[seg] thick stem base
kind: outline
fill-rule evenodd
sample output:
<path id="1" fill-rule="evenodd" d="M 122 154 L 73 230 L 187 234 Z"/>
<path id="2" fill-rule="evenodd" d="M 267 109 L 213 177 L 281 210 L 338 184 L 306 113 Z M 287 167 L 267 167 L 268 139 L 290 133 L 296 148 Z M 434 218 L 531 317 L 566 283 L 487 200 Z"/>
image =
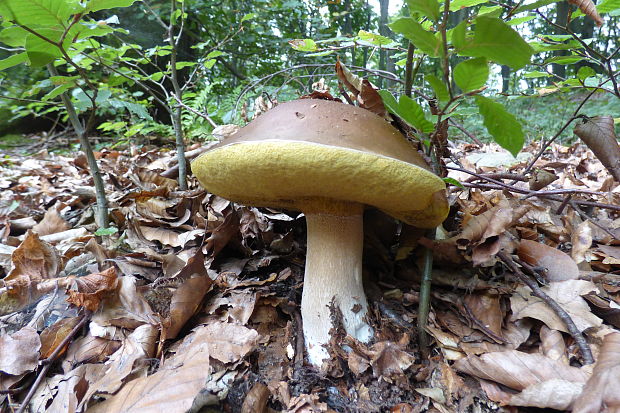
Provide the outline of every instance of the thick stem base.
<path id="1" fill-rule="evenodd" d="M 343 326 L 348 334 L 363 342 L 368 342 L 373 334 L 372 328 L 364 321 L 367 310 L 367 303 L 362 283 L 363 223 L 363 205 L 347 203 L 335 206 L 328 212 L 306 212 L 308 240 L 303 294 L 301 310 L 306 347 L 310 363 L 320 367 L 325 359 L 330 358 L 325 346 L 329 342 L 331 329 L 333 325 L 330 307 L 332 302 L 341 311 Z"/>

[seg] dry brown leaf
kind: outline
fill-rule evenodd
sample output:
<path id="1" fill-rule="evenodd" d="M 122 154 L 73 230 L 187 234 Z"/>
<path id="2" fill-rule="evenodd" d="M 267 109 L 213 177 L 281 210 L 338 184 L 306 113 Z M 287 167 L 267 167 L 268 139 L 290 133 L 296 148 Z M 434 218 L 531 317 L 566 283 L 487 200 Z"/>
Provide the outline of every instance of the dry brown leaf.
<path id="1" fill-rule="evenodd" d="M 216 257 L 219 253 L 238 232 L 240 223 L 238 215 L 235 211 L 231 211 L 225 218 L 223 223 L 213 230 L 208 238 L 206 239 L 205 244 L 212 257 Z"/>
<path id="2" fill-rule="evenodd" d="M 174 292 L 170 304 L 170 312 L 169 316 L 164 322 L 164 327 L 162 331 L 162 340 L 171 339 L 176 337 L 178 333 L 187 321 L 196 311 L 199 308 L 203 298 L 208 291 L 213 282 L 206 274 L 202 260 L 199 264 L 201 265 L 203 274 L 186 279 Z"/>
<path id="3" fill-rule="evenodd" d="M 587 119 L 582 123 L 575 126 L 574 133 L 591 149 L 594 154 L 609 171 L 616 181 L 620 181 L 620 145 L 617 140 L 615 133 L 614 119 L 610 116 L 600 116 Z M 579 3 L 589 4 L 596 11 L 591 0 L 570 0 L 573 4 L 577 4 L 582 7 Z"/>
<path id="4" fill-rule="evenodd" d="M 596 6 L 592 0 L 568 0 L 568 2 L 577 6 L 578 6 L 581 11 L 586 15 L 591 17 L 595 22 L 597 26 L 602 26 L 603 22 L 602 18 L 597 11 Z"/>
<path id="5" fill-rule="evenodd" d="M 592 313 L 582 296 L 598 289 L 591 281 L 577 280 L 568 280 L 560 282 L 552 282 L 541 288 L 545 293 L 559 304 L 570 316 L 579 330 L 582 331 L 591 327 L 599 327 L 603 321 Z M 528 287 L 519 287 L 510 299 L 513 321 L 526 317 L 537 319 L 543 322 L 550 328 L 568 333 L 568 330 L 564 323 L 547 304 L 537 297 L 533 296 Z"/>
<path id="6" fill-rule="evenodd" d="M 77 290 L 68 290 L 69 297 L 67 301 L 72 304 L 79 307 L 83 307 L 94 313 L 99 307 L 103 299 L 109 294 L 115 291 L 117 287 L 117 275 L 114 267 L 111 267 L 101 272 L 92 274 L 82 277 L 76 278 L 75 282 Z"/>
<path id="7" fill-rule="evenodd" d="M 480 292 L 465 295 L 463 299 L 463 303 L 468 313 L 473 320 L 473 327 L 477 327 L 481 331 L 500 343 L 504 341 L 502 334 L 502 326 L 504 315 L 500 303 L 500 295 L 492 291 Z"/>
<path id="8" fill-rule="evenodd" d="M 154 352 L 155 344 L 160 335 L 157 330 L 153 325 L 145 324 L 135 329 L 123 342 L 123 346 L 111 356 L 102 373 L 90 386 L 82 401 L 81 406 L 86 405 L 94 394 L 112 394 L 118 391 L 129 376 L 134 377 L 146 374 L 148 367 L 143 361 L 147 358 L 154 357 Z M 169 387 L 174 383 L 168 382 Z"/>
<path id="9" fill-rule="evenodd" d="M 580 369 L 546 357 L 538 354 L 531 354 L 513 350 L 489 353 L 480 356 L 469 356 L 457 361 L 453 366 L 459 371 L 480 378 L 502 384 L 514 390 L 521 391 L 533 385 L 543 383 L 553 379 L 559 379 L 577 383 L 585 383 L 588 378 L 588 374 Z"/>
<path id="10" fill-rule="evenodd" d="M 369 353 L 371 357 L 370 363 L 372 367 L 374 376 L 386 380 L 402 377 L 404 371 L 410 367 L 415 360 L 414 356 L 404 351 L 399 343 L 387 341 L 383 341 L 373 345 L 370 349 Z"/>
<path id="11" fill-rule="evenodd" d="M 268 387 L 262 383 L 258 382 L 254 384 L 251 390 L 247 393 L 241 408 L 241 413 L 264 413 L 267 407 L 267 403 L 270 395 Z"/>
<path id="12" fill-rule="evenodd" d="M 19 375 L 33 370 L 37 367 L 39 358 L 39 350 L 41 347 L 41 342 L 36 330 L 30 327 L 25 327 L 13 334 L 4 334 L 0 335 L 0 372 L 15 375 Z"/>
<path id="13" fill-rule="evenodd" d="M 529 240 L 521 240 L 518 249 L 518 255 L 520 259 L 529 264 L 536 267 L 540 267 L 546 269 L 544 276 L 548 281 L 554 282 L 558 281 L 575 280 L 579 278 L 580 273 L 577 265 L 573 259 L 565 253 L 559 250 L 538 242 Z"/>
<path id="14" fill-rule="evenodd" d="M 620 328 L 620 306 L 615 301 L 607 299 L 607 300 L 593 293 L 591 293 L 583 296 L 590 304 L 593 308 L 593 313 L 600 317 L 608 323 L 617 328 Z"/>
<path id="15" fill-rule="evenodd" d="M 48 358 L 69 334 L 78 323 L 80 321 L 80 317 L 72 317 L 66 318 L 60 320 L 51 326 L 42 331 L 40 335 L 41 345 L 41 358 L 44 359 Z"/>
<path id="16" fill-rule="evenodd" d="M 126 383 L 118 393 L 107 400 L 88 409 L 89 413 L 118 413 L 131 412 L 154 413 L 183 413 L 188 411 L 192 406 L 194 400 L 211 375 L 209 344 L 203 340 L 199 330 L 186 337 L 177 349 L 175 355 L 166 360 L 161 368 L 153 375 L 137 378 Z"/>
<path id="17" fill-rule="evenodd" d="M 5 284 L 15 281 L 16 287 L 19 278 L 19 284 L 23 284 L 28 285 L 44 279 L 54 278 L 57 274 L 59 270 L 59 258 L 57 253 L 53 247 L 46 242 L 41 240 L 37 234 L 31 231 L 28 231 L 24 240 L 13 252 L 11 257 L 12 261 L 13 269 L 4 280 Z"/>
<path id="18" fill-rule="evenodd" d="M 105 360 L 121 346 L 121 342 L 97 337 L 95 337 L 89 332 L 86 336 L 78 338 L 71 343 L 67 351 L 67 353 L 63 361 L 63 370 L 68 373 L 72 366 L 82 363 L 97 363 Z"/>
<path id="19" fill-rule="evenodd" d="M 620 394 L 617 389 L 620 389 L 620 333 L 616 332 L 605 336 L 598 360 L 594 368 L 593 373 L 580 394 L 573 407 L 573 413 L 611 413 L 620 411 Z"/>
<path id="20" fill-rule="evenodd" d="M 355 95 L 360 107 L 364 108 L 386 119 L 390 119 L 389 115 L 386 110 L 381 97 L 377 91 L 367 79 L 360 78 L 354 74 L 338 59 L 335 68 L 338 79 Z"/>
<path id="21" fill-rule="evenodd" d="M 118 277 L 118 293 L 109 296 L 105 298 L 100 310 L 93 315 L 92 320 L 102 326 L 110 326 L 112 325 L 127 328 L 135 328 L 145 323 L 155 325 L 160 323 L 159 316 L 153 312 L 148 303 L 140 293 L 136 290 L 136 281 L 135 277 L 127 276 Z"/>
<path id="22" fill-rule="evenodd" d="M 50 208 L 45 214 L 43 220 L 36 225 L 31 230 L 35 232 L 40 236 L 52 234 L 65 231 L 70 229 L 70 225 L 66 221 L 62 219 L 58 212 L 56 208 Z"/>
<path id="23" fill-rule="evenodd" d="M 542 354 L 551 359 L 560 361 L 568 365 L 568 358 L 566 352 L 566 347 L 563 336 L 559 331 L 550 329 L 546 325 L 542 325 L 539 334 L 541 341 Z"/>
<path id="24" fill-rule="evenodd" d="M 225 363 L 232 363 L 244 357 L 255 348 L 258 343 L 259 335 L 255 330 L 235 324 L 218 322 L 199 327 L 194 330 L 197 336 L 204 342 L 209 344 L 209 352 L 211 357 Z"/>
<path id="25" fill-rule="evenodd" d="M 534 384 L 526 388 L 520 393 L 509 398 L 507 404 L 515 406 L 523 406 L 536 407 L 545 409 L 549 408 L 557 410 L 564 410 L 569 409 L 576 397 L 581 391 L 584 385 L 583 383 L 560 379 L 551 379 L 540 383 Z"/>
<path id="26" fill-rule="evenodd" d="M 586 254 L 592 245 L 593 238 L 592 231 L 589 221 L 584 221 L 574 229 L 571 234 L 571 243 L 572 247 L 571 254 L 572 259 L 578 264 L 586 260 Z"/>

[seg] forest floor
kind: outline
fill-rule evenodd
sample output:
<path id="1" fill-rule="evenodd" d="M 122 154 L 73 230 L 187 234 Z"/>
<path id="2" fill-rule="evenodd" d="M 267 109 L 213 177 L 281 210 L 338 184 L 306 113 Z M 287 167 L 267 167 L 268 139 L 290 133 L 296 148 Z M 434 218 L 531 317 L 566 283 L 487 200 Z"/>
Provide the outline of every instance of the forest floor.
<path id="1" fill-rule="evenodd" d="M 0 380 L 0 411 L 16 412 L 26 399 L 32 412 L 174 412 L 197 411 L 254 412 L 442 412 L 537 411 L 541 408 L 595 412 L 605 407 L 619 409 L 620 355 L 620 186 L 584 145 L 550 146 L 528 175 L 521 174 L 540 147 L 531 143 L 517 161 L 495 145 L 459 144 L 450 149 L 455 163 L 449 175 L 464 186 L 449 186 L 451 213 L 433 242 L 422 233 L 373 209 L 365 213 L 364 275 L 375 339 L 367 345 L 339 335 L 330 348 L 333 358 L 324 372 L 305 364 L 300 307 L 305 255 L 305 221 L 300 213 L 242 206 L 203 191 L 192 176 L 187 191 L 178 191 L 176 181 L 160 175 L 174 164 L 174 152 L 146 146 L 102 150 L 96 154 L 104 177 L 114 230 L 98 230 L 93 217 L 94 190 L 84 155 L 48 153 L 35 139 L 27 147 L 4 149 L 0 164 Z M 428 329 L 431 345 L 420 347 L 416 324 L 424 246 L 432 248 L 435 257 Z M 349 343 L 348 353 L 335 344 Z"/>

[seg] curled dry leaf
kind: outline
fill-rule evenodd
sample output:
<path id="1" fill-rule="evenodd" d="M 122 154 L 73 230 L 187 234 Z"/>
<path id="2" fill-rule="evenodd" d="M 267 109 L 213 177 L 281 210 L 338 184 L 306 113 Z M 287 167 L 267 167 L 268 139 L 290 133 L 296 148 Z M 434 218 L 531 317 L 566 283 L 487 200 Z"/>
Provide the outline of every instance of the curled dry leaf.
<path id="1" fill-rule="evenodd" d="M 355 95 L 360 107 L 364 108 L 388 120 L 391 120 L 384 105 L 381 97 L 377 91 L 368 80 L 359 77 L 355 75 L 343 64 L 338 59 L 335 68 L 338 79 Z"/>
<path id="2" fill-rule="evenodd" d="M 596 6 L 592 0 L 568 0 L 568 2 L 577 6 L 578 6 L 581 11 L 586 15 L 591 17 L 595 22 L 597 26 L 602 26 L 603 22 L 602 18 L 597 11 Z"/>
<path id="3" fill-rule="evenodd" d="M 614 119 L 610 116 L 603 116 L 599 117 L 594 117 L 586 120 L 582 123 L 575 126 L 574 132 L 592 151 L 595 155 L 608 170 L 616 181 L 620 181 L 620 146 L 617 140 L 615 133 Z M 577 4 L 580 2 L 589 3 L 594 7 L 592 0 L 571 0 L 570 3 Z"/>
<path id="4" fill-rule="evenodd" d="M 617 389 L 620 389 L 620 333 L 614 332 L 605 336 L 598 360 L 594 368 L 593 373 L 573 406 L 573 413 L 610 413 L 620 411 L 620 394 Z"/>
<path id="5" fill-rule="evenodd" d="M 571 254 L 572 259 L 578 264 L 586 260 L 586 255 L 593 243 L 592 229 L 588 221 L 583 221 L 571 232 L 571 243 L 572 247 Z"/>
<path id="6" fill-rule="evenodd" d="M 541 288 L 548 296 L 559 304 L 570 316 L 579 330 L 582 331 L 588 328 L 601 326 L 602 320 L 592 313 L 582 296 L 598 289 L 591 281 L 577 280 L 568 280 L 560 282 L 552 282 Z M 549 328 L 569 333 L 564 323 L 546 303 L 531 294 L 531 289 L 519 286 L 510 299 L 513 321 L 527 317 L 537 319 L 545 323 Z"/>
<path id="7" fill-rule="evenodd" d="M 40 236 L 52 234 L 65 231 L 70 229 L 70 225 L 64 220 L 60 216 L 56 208 L 51 208 L 46 212 L 42 221 L 35 225 L 32 229 L 35 232 Z"/>
<path id="8" fill-rule="evenodd" d="M 75 279 L 77 290 L 68 290 L 69 297 L 67 301 L 72 304 L 79 307 L 83 307 L 94 313 L 99 307 L 103 299 L 110 293 L 116 290 L 117 284 L 117 275 L 114 267 L 111 267 L 106 270 Z"/>
<path id="9" fill-rule="evenodd" d="M 544 274 L 545 279 L 552 282 L 570 280 L 575 280 L 579 278 L 579 270 L 577 265 L 573 259 L 565 253 L 559 250 L 538 242 L 524 239 L 520 241 L 517 253 L 520 259 L 529 264 L 535 267 L 540 267 L 546 270 Z"/>
<path id="10" fill-rule="evenodd" d="M 48 358 L 69 334 L 78 323 L 80 321 L 80 317 L 71 317 L 67 318 L 64 318 L 42 331 L 40 335 L 41 345 L 41 358 L 44 359 Z"/>
<path id="11" fill-rule="evenodd" d="M 230 363 L 235 362 L 244 357 L 255 348 L 258 343 L 259 336 L 256 330 L 250 329 L 246 327 L 230 323 L 216 322 L 208 325 L 199 327 L 194 330 L 196 335 L 202 341 L 209 344 L 209 352 L 211 357 L 225 363 Z"/>
<path id="12" fill-rule="evenodd" d="M 200 332 L 196 332 L 186 337 L 178 348 L 175 355 L 164 361 L 163 366 L 154 374 L 147 377 L 141 377 L 127 382 L 117 394 L 105 401 L 91 407 L 88 411 L 92 413 L 113 413 L 130 412 L 157 413 L 161 412 L 172 413 L 181 413 L 189 411 L 192 406 L 194 400 L 211 375 L 209 344 L 202 339 Z"/>
<path id="13" fill-rule="evenodd" d="M 456 362 L 453 367 L 461 372 L 483 379 L 499 383 L 519 392 L 526 391 L 519 401 L 516 397 L 511 403 L 521 403 L 526 406 L 552 407 L 544 403 L 552 404 L 559 402 L 551 396 L 553 391 L 569 387 L 574 392 L 561 392 L 568 397 L 559 401 L 568 406 L 576 396 L 573 389 L 587 381 L 588 374 L 583 370 L 546 357 L 538 354 L 531 354 L 513 350 L 509 351 L 488 353 L 481 356 L 469 356 Z M 548 389 L 541 394 L 543 388 Z"/>
<path id="14" fill-rule="evenodd" d="M 30 327 L 25 327 L 11 335 L 7 334 L 0 335 L 0 372 L 13 375 L 19 375 L 34 370 L 37 366 L 39 358 L 39 350 L 41 346 L 40 338 L 36 330 Z"/>
<path id="15" fill-rule="evenodd" d="M 244 400 L 243 404 L 241 408 L 241 413 L 262 413 L 266 411 L 267 405 L 269 398 L 270 393 L 268 387 L 262 383 L 257 382 L 247 394 Z"/>

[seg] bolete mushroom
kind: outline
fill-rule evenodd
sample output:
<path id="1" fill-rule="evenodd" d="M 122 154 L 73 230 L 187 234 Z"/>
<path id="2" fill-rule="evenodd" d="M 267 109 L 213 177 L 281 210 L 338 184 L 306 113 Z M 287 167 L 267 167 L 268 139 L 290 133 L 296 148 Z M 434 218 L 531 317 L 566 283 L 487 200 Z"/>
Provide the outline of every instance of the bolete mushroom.
<path id="1" fill-rule="evenodd" d="M 407 223 L 424 228 L 431 228 L 442 222 L 448 211 L 444 182 L 430 171 L 424 160 L 400 132 L 383 119 L 370 111 L 350 105 L 332 101 L 304 99 L 280 104 L 257 118 L 233 135 L 207 151 L 193 162 L 192 170 L 204 187 L 211 192 L 230 200 L 248 205 L 300 210 L 305 214 L 307 225 L 307 251 L 301 309 L 304 337 L 310 363 L 319 367 L 329 355 L 326 349 L 333 323 L 330 308 L 332 303 L 341 311 L 343 327 L 348 334 L 366 343 L 373 337 L 373 329 L 366 323 L 367 304 L 362 283 L 363 213 L 365 205 L 375 207 Z"/>

